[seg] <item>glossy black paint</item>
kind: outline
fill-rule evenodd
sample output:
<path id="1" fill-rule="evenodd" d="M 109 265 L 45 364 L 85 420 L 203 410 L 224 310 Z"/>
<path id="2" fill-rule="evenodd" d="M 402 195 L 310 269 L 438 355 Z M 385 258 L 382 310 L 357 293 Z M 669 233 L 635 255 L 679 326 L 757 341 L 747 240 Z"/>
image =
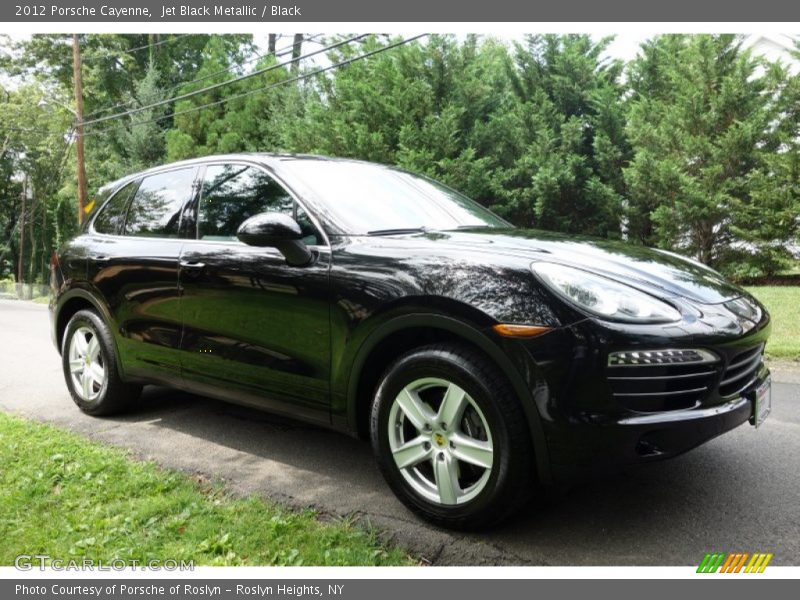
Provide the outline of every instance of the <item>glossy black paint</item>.
<path id="1" fill-rule="evenodd" d="M 615 465 L 674 456 L 749 419 L 751 407 L 741 394 L 728 399 L 713 392 L 692 409 L 641 414 L 623 407 L 611 394 L 605 370 L 609 351 L 670 348 L 707 348 L 721 356 L 720 372 L 737 351 L 766 342 L 771 322 L 765 309 L 758 323 L 749 322 L 723 306 L 726 300 L 748 295 L 703 266 L 673 255 L 640 247 L 537 231 L 483 229 L 372 236 L 348 236 L 329 210 L 304 182 L 295 180 L 281 165 L 292 156 L 234 155 L 209 159 L 263 167 L 301 203 L 325 233 L 326 243 L 309 248 L 312 259 L 306 266 L 292 266 L 277 248 L 194 239 L 195 198 L 187 198 L 178 239 L 138 238 L 93 233 L 90 218 L 83 232 L 61 249 L 53 276 L 53 336 L 58 344 L 69 314 L 84 302 L 96 307 L 111 325 L 126 379 L 159 383 L 291 415 L 354 433 L 360 430 L 380 367 L 403 351 L 411 340 L 458 339 L 478 347 L 503 370 L 519 396 L 531 428 L 540 478 L 547 482 Z M 682 313 L 681 322 L 664 325 L 637 325 L 608 322 L 583 313 L 551 292 L 531 273 L 530 265 L 539 259 L 574 266 L 608 276 L 668 301 Z M 497 322 L 549 326 L 549 333 L 526 340 L 501 337 L 491 329 Z M 133 176 L 110 185 L 111 193 L 139 176 Z M 642 453 L 642 440 L 659 452 Z M 758 380 L 768 375 L 762 365 Z M 205 160 L 184 163 L 203 166 Z"/>
<path id="2" fill-rule="evenodd" d="M 237 237 L 239 241 L 252 246 L 261 247 L 273 247 L 279 250 L 284 257 L 287 264 L 296 267 L 304 267 L 310 265 L 314 260 L 314 255 L 302 240 L 304 234 L 297 222 L 287 215 L 267 212 L 255 215 L 244 221 L 237 230 Z"/>

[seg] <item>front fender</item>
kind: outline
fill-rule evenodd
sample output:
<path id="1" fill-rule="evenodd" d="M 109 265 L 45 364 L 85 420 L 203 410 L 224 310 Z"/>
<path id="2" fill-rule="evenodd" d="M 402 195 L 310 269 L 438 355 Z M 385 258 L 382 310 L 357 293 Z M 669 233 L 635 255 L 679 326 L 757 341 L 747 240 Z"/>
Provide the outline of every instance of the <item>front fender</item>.
<path id="1" fill-rule="evenodd" d="M 358 411 L 358 385 L 365 365 L 370 355 L 381 343 L 393 334 L 406 330 L 423 328 L 443 331 L 461 339 L 478 348 L 490 358 L 505 375 L 521 402 L 527 421 L 534 449 L 539 480 L 545 483 L 551 482 L 548 455 L 542 421 L 532 394 L 531 387 L 507 353 L 507 347 L 501 348 L 495 340 L 489 326 L 478 326 L 441 313 L 419 311 L 387 318 L 375 327 L 366 335 L 356 351 L 344 385 L 347 411 L 347 426 L 352 431 L 357 431 Z"/>

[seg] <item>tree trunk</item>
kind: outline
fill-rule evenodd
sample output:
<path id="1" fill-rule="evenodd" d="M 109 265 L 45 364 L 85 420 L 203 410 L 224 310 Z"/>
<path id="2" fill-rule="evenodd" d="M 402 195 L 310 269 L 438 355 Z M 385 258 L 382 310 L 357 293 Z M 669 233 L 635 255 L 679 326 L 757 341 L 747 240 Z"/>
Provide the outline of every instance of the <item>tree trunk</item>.
<path id="1" fill-rule="evenodd" d="M 21 200 L 21 207 L 19 223 L 20 231 L 19 254 L 18 258 L 17 281 L 18 288 L 17 291 L 18 297 L 22 298 L 22 286 L 24 278 L 24 255 L 25 233 L 25 216 L 26 206 L 27 184 L 27 177 L 23 181 Z"/>
<path id="2" fill-rule="evenodd" d="M 159 47 L 161 43 L 161 34 L 157 33 L 149 33 L 148 36 L 148 59 L 150 64 L 155 64 L 156 59 L 156 55 Z"/>
<path id="3" fill-rule="evenodd" d="M 268 39 L 268 53 L 272 55 L 274 55 L 276 51 L 276 46 L 277 34 L 269 34 Z"/>
<path id="4" fill-rule="evenodd" d="M 37 255 L 37 246 L 34 233 L 35 223 L 35 212 L 38 204 L 32 199 L 30 212 L 31 213 L 28 219 L 29 236 L 30 240 L 31 250 L 28 267 L 28 285 L 25 299 L 28 300 L 32 299 L 33 295 L 33 287 L 36 283 Z"/>
<path id="5" fill-rule="evenodd" d="M 42 209 L 42 215 L 41 246 L 41 255 L 39 267 L 39 273 L 43 275 L 47 272 L 46 266 L 49 266 L 48 246 L 47 225 L 47 204 L 44 202 Z M 48 284 L 48 280 L 45 276 L 43 280 L 43 284 Z"/>
<path id="6" fill-rule="evenodd" d="M 291 66 L 291 72 L 296 74 L 299 70 L 299 65 L 300 61 L 296 60 L 302 55 L 302 46 L 304 38 L 302 33 L 294 34 L 294 38 L 292 50 L 292 58 L 294 61 Z"/>

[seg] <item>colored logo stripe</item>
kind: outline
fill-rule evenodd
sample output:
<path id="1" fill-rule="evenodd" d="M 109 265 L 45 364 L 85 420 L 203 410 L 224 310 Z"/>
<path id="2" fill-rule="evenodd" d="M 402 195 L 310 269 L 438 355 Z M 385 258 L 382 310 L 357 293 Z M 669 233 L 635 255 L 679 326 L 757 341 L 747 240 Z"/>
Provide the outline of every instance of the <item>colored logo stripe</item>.
<path id="1" fill-rule="evenodd" d="M 715 573 L 726 558 L 726 554 L 722 553 L 707 553 L 701 563 L 697 570 L 698 573 Z"/>
<path id="2" fill-rule="evenodd" d="M 763 573 L 773 556 L 773 553 L 755 553 L 751 555 L 748 553 L 706 553 L 696 572 L 701 573 L 737 573 L 741 572 L 748 573 Z"/>
<path id="3" fill-rule="evenodd" d="M 744 571 L 746 573 L 763 573 L 768 564 L 773 556 L 773 554 L 759 553 L 754 554 Z"/>
<path id="4" fill-rule="evenodd" d="M 749 556 L 749 553 L 733 553 L 728 555 L 728 558 L 725 562 L 720 572 L 725 573 L 738 573 Z"/>

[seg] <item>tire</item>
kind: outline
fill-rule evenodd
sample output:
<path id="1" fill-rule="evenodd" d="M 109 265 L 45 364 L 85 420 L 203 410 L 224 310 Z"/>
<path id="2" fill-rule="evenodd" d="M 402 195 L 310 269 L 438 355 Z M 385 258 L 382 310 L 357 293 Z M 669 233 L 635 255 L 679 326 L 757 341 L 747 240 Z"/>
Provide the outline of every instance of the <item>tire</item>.
<path id="1" fill-rule="evenodd" d="M 389 486 L 404 504 L 419 516 L 437 525 L 453 529 L 476 530 L 494 525 L 513 514 L 529 499 L 534 488 L 533 447 L 526 419 L 519 401 L 504 376 L 489 360 L 469 348 L 454 344 L 439 344 L 416 349 L 402 356 L 385 372 L 378 387 L 371 412 L 370 431 L 376 461 Z"/>
<path id="2" fill-rule="evenodd" d="M 141 392 L 141 386 L 125 383 L 119 375 L 118 362 L 110 330 L 103 320 L 92 310 L 80 310 L 71 318 L 66 328 L 62 343 L 62 366 L 67 386 L 74 402 L 85 413 L 96 416 L 114 414 L 124 411 L 134 404 Z"/>

